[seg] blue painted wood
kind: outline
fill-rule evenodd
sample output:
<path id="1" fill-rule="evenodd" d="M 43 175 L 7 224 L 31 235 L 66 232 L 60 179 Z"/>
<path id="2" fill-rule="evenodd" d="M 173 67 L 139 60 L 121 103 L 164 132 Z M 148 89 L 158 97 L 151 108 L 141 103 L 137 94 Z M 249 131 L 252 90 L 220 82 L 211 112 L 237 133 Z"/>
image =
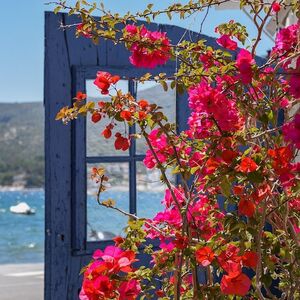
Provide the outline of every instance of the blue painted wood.
<path id="1" fill-rule="evenodd" d="M 45 80 L 44 90 L 45 113 L 45 155 L 46 177 L 45 190 L 46 204 L 45 227 L 45 300 L 62 299 L 67 299 L 66 278 L 68 278 L 70 256 L 69 251 L 71 243 L 71 231 L 70 224 L 66 221 L 71 219 L 70 211 L 71 191 L 71 126 L 64 126 L 58 122 L 54 122 L 55 116 L 60 107 L 71 104 L 71 74 L 67 46 L 65 42 L 65 33 L 58 30 L 59 24 L 62 20 L 62 15 L 55 15 L 51 13 L 46 13 L 45 16 Z"/>
<path id="2" fill-rule="evenodd" d="M 86 119 L 80 116 L 76 121 L 71 123 L 72 133 L 72 146 L 71 150 L 72 162 L 72 204 L 71 208 L 72 214 L 72 250 L 81 251 L 85 250 L 86 246 L 86 242 L 87 230 L 85 224 L 87 223 L 86 200 L 87 189 L 86 150 Z M 72 99 L 78 91 L 86 92 L 85 79 L 85 73 L 80 69 L 73 67 L 72 70 Z"/>
<path id="3" fill-rule="evenodd" d="M 45 232 L 46 236 L 45 249 L 45 300 L 52 300 L 78 299 L 78 293 L 82 279 L 79 275 L 80 268 L 87 263 L 93 250 L 107 246 L 111 241 L 86 243 L 86 163 L 113 162 L 128 162 L 130 166 L 130 198 L 129 209 L 131 213 L 136 213 L 136 180 L 135 176 L 136 162 L 142 160 L 144 156 L 135 154 L 135 142 L 131 148 L 129 156 L 111 157 L 86 157 L 85 132 L 85 119 L 78 120 L 71 125 L 66 126 L 54 120 L 56 114 L 60 108 L 71 104 L 77 90 L 85 91 L 85 80 L 95 78 L 96 72 L 101 70 L 120 75 L 130 80 L 144 74 L 150 70 L 134 68 L 128 60 L 130 53 L 121 45 L 114 47 L 110 41 L 101 41 L 98 46 L 93 45 L 88 39 L 83 38 L 75 39 L 74 29 L 65 31 L 59 29 L 60 23 L 73 24 L 78 22 L 78 17 L 64 14 L 55 15 L 48 12 L 45 15 L 45 111 L 46 115 L 45 122 L 46 188 L 46 213 Z M 204 38 L 211 44 L 216 45 L 212 38 L 194 33 L 178 27 L 169 25 L 158 25 L 154 23 L 146 26 L 153 30 L 162 30 L 167 32 L 174 44 L 185 34 L 193 40 Z M 183 130 L 187 128 L 187 119 L 189 112 L 187 101 L 187 94 L 177 95 L 176 110 L 177 115 L 178 129 Z M 174 73 L 177 62 L 171 61 L 164 65 L 153 70 L 154 75 L 163 72 L 169 75 Z M 135 96 L 136 90 L 134 84 L 130 81 L 130 90 Z M 133 127 L 130 132 L 135 132 Z"/>
<path id="4" fill-rule="evenodd" d="M 136 183 L 137 185 L 136 176 L 136 167 L 137 169 L 136 163 L 137 161 L 135 156 L 136 152 L 136 143 L 135 139 L 132 139 L 129 151 L 129 154 L 131 159 L 129 163 L 129 205 L 128 209 L 130 213 L 135 214 L 137 213 L 137 192 Z M 136 96 L 136 85 L 134 81 L 130 80 L 129 82 L 128 90 L 135 98 Z M 135 126 L 131 126 L 129 129 L 129 134 L 135 134 L 136 130 Z"/>

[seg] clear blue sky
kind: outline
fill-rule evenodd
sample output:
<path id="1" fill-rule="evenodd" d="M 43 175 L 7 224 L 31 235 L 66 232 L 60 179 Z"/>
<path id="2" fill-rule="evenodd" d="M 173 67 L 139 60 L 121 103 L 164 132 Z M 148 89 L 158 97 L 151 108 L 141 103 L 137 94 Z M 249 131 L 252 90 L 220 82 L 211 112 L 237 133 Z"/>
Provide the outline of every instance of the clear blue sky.
<path id="1" fill-rule="evenodd" d="M 43 70 L 44 48 L 44 11 L 53 9 L 53 6 L 48 6 L 44 4 L 48 1 L 40 0 L 23 0 L 15 2 L 7 1 L 2 1 L 1 6 L 2 13 L 1 18 L 0 34 L 1 38 L 0 57 L 0 102 L 21 102 L 42 101 L 43 97 Z M 203 33 L 209 35 L 214 35 L 214 30 L 215 26 L 231 19 L 241 22 L 250 28 L 250 35 L 255 33 L 254 28 L 247 17 L 242 13 L 238 11 L 215 11 L 212 9 L 207 18 L 203 28 Z M 161 8 L 171 3 L 179 1 L 166 0 L 162 1 L 154 0 L 104 0 L 106 7 L 124 14 L 129 9 L 133 12 L 141 10 L 149 3 L 154 3 L 156 8 Z M 165 23 L 171 23 L 197 31 L 199 31 L 201 21 L 204 15 L 204 12 L 183 21 L 177 19 L 170 21 L 166 18 L 157 19 L 157 21 Z M 265 54 L 267 49 L 271 47 L 271 41 L 265 37 L 259 50 L 259 54 Z M 73 0 L 68 3 L 75 2 Z"/>

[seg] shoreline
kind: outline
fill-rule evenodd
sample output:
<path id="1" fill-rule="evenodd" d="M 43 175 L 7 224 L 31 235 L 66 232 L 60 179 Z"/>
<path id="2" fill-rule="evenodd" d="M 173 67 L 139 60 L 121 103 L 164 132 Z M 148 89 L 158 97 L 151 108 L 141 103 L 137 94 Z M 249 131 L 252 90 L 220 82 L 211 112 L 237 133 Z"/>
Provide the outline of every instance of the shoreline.
<path id="1" fill-rule="evenodd" d="M 0 266 L 3 267 L 9 267 L 22 266 L 26 267 L 27 266 L 44 266 L 44 259 L 43 261 L 29 262 L 31 261 L 27 262 L 7 262 L 1 263 L 0 261 Z M 1 274 L 1 270 L 0 272 Z"/>
<path id="2" fill-rule="evenodd" d="M 44 188 L 43 187 L 29 188 L 22 187 L 6 186 L 0 186 L 0 192 L 44 192 Z M 151 191 L 146 189 L 148 188 L 143 185 L 137 185 L 137 188 L 138 192 L 148 192 L 152 193 L 163 192 L 165 191 L 165 188 L 160 186 L 156 187 L 151 187 Z M 108 187 L 106 191 L 108 192 L 110 191 L 115 192 L 113 191 L 124 192 L 128 192 L 129 189 L 128 186 L 111 186 L 113 187 Z M 92 188 L 87 190 L 88 195 L 93 195 L 98 191 Z"/>
<path id="3" fill-rule="evenodd" d="M 42 187 L 38 187 L 28 188 L 20 186 L 0 186 L 0 192 L 27 192 L 44 191 L 44 188 Z"/>

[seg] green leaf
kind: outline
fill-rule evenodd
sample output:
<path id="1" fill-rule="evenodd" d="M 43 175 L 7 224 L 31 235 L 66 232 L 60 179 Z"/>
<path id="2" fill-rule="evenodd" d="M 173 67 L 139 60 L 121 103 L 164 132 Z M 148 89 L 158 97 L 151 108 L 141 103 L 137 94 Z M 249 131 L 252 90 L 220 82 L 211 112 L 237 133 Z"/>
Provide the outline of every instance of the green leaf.
<path id="1" fill-rule="evenodd" d="M 61 6 L 57 6 L 54 10 L 54 14 L 56 14 L 61 10 Z"/>
<path id="2" fill-rule="evenodd" d="M 227 197 L 229 197 L 231 194 L 231 183 L 229 181 L 227 176 L 225 176 L 222 181 L 220 187 L 223 195 Z"/>
<path id="3" fill-rule="evenodd" d="M 112 199 L 108 199 L 106 200 L 101 202 L 102 205 L 109 207 L 114 207 L 115 205 L 115 201 Z"/>
<path id="4" fill-rule="evenodd" d="M 168 86 L 166 82 L 167 81 L 161 80 L 159 81 L 162 86 L 165 92 L 166 91 L 168 90 Z"/>

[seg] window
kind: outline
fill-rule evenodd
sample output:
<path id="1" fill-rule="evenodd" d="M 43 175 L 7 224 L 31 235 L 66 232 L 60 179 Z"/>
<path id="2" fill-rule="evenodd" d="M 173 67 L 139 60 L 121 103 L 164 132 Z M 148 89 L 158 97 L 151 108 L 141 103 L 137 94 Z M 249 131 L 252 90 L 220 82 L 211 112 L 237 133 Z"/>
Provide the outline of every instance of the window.
<path id="1" fill-rule="evenodd" d="M 114 237 L 122 234 L 128 218 L 113 210 L 98 205 L 96 198 L 98 187 L 90 178 L 91 167 L 104 167 L 109 178 L 108 189 L 101 193 L 101 201 L 109 199 L 115 200 L 116 206 L 127 212 L 143 217 L 153 217 L 155 213 L 162 209 L 161 201 L 164 195 L 164 187 L 160 181 L 160 174 L 158 170 L 149 170 L 143 165 L 143 161 L 147 147 L 143 139 L 133 139 L 129 150 L 124 152 L 115 150 L 114 145 L 114 139 L 104 139 L 101 133 L 107 122 L 101 120 L 98 124 L 93 124 L 89 117 L 84 120 L 76 120 L 75 125 L 75 135 L 77 139 L 76 146 L 77 158 L 81 158 L 84 162 L 84 170 L 78 161 L 75 174 L 75 180 L 79 186 L 83 175 L 85 179 L 85 193 L 80 192 L 79 187 L 75 193 L 76 208 L 75 219 L 76 227 L 80 228 L 85 221 L 85 233 L 78 229 L 75 240 L 76 249 L 90 248 L 91 243 L 100 241 L 106 244 Z M 163 107 L 170 122 L 176 122 L 176 91 L 171 89 L 164 93 L 162 86 L 152 81 L 148 81 L 143 84 L 138 84 L 133 80 L 122 79 L 118 83 L 117 88 L 125 92 L 129 91 L 138 99 L 146 99 Z M 89 101 L 109 100 L 107 96 L 101 94 L 94 85 L 92 77 L 86 78 L 86 73 L 81 76 L 85 85 L 81 85 L 81 90 L 85 89 Z M 87 141 L 84 148 L 78 151 L 83 138 Z M 130 127 L 130 133 L 134 133 L 136 128 Z M 77 207 L 82 207 L 86 213 L 83 217 L 83 212 Z M 111 74 L 121 74 L 115 71 Z M 78 90 L 78 83 L 76 89 Z"/>

